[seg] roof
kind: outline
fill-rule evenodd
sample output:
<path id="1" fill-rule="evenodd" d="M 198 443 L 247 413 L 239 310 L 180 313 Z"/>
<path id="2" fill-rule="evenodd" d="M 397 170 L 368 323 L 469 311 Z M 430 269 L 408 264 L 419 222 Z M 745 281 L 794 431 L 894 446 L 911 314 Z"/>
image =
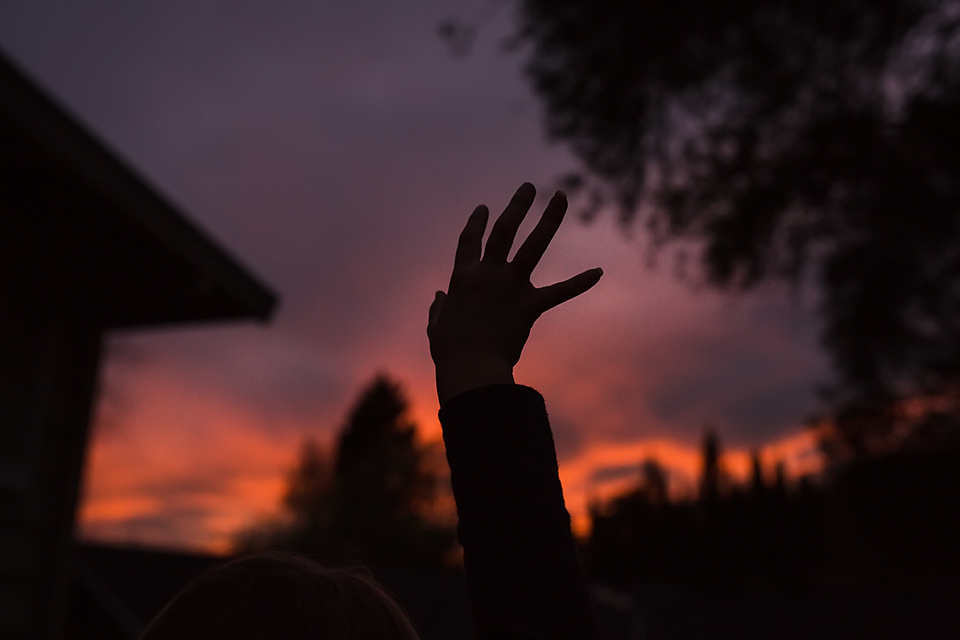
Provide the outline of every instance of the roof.
<path id="1" fill-rule="evenodd" d="M 186 219 L 183 214 L 110 151 L 6 59 L 0 51 L 0 222 L 5 230 L 0 235 L 0 272 L 6 276 L 0 286 L 4 300 L 19 299 L 25 304 L 54 301 L 72 315 L 84 314 L 100 327 L 111 328 L 249 317 L 267 320 L 278 301 L 273 292 Z"/>

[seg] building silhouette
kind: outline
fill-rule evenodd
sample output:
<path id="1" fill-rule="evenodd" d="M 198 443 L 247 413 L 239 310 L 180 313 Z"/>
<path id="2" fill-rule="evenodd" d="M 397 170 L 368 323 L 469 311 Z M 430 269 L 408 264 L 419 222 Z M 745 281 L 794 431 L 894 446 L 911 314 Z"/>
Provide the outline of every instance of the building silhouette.
<path id="1" fill-rule="evenodd" d="M 198 229 L 0 54 L 0 365 L 0 639 L 61 639 L 74 572 L 73 532 L 78 492 L 105 333 L 109 330 L 246 318 L 267 321 L 276 304 L 276 295 Z"/>

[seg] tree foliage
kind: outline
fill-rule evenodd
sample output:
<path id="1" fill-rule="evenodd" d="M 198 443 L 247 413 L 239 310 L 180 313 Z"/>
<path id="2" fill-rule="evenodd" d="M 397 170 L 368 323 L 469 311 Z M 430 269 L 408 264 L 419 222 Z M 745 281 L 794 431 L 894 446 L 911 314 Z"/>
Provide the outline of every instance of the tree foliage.
<path id="1" fill-rule="evenodd" d="M 748 289 L 766 281 L 780 279 L 796 283 L 813 276 L 821 285 L 825 343 L 834 360 L 837 376 L 831 399 L 834 407 L 848 412 L 918 394 L 943 394 L 953 388 L 960 374 L 960 119 L 960 4 L 954 0 L 755 0 L 658 2 L 622 0 L 523 0 L 520 4 L 520 34 L 529 46 L 528 75 L 544 104 L 548 134 L 572 147 L 585 170 L 565 177 L 566 188 L 578 194 L 588 218 L 603 205 L 615 205 L 623 222 L 644 225 L 657 247 L 677 238 L 699 241 L 707 280 L 720 288 Z"/>
<path id="2" fill-rule="evenodd" d="M 248 538 L 248 546 L 270 546 L 375 565 L 441 567 L 453 549 L 455 537 L 452 527 L 439 522 L 431 515 L 439 495 L 439 478 L 435 452 L 417 441 L 416 427 L 408 418 L 408 404 L 398 384 L 384 376 L 378 376 L 361 394 L 340 431 L 333 456 L 328 455 L 313 439 L 304 443 L 297 467 L 291 471 L 283 503 L 288 519 L 281 524 L 274 524 Z"/>

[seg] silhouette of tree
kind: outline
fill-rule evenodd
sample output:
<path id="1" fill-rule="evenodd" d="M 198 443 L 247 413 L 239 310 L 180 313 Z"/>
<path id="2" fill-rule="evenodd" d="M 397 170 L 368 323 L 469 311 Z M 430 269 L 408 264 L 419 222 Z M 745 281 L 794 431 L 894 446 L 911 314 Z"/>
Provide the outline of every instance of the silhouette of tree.
<path id="1" fill-rule="evenodd" d="M 327 532 L 332 529 L 334 492 L 331 469 L 331 463 L 327 454 L 314 439 L 308 439 L 302 444 L 297 467 L 291 471 L 283 501 L 283 506 L 292 517 L 298 528 L 305 532 Z"/>
<path id="2" fill-rule="evenodd" d="M 666 492 L 665 472 L 656 460 L 648 460 L 641 468 L 640 479 L 634 487 L 604 504 L 591 503 L 591 534 L 584 547 L 585 566 L 591 578 L 628 587 L 639 582 L 683 587 L 718 598 L 773 589 L 783 593 L 804 591 L 814 584 L 817 571 L 822 570 L 822 511 L 826 510 L 824 491 L 793 492 L 758 483 L 764 472 L 757 454 L 753 479 L 738 487 L 723 471 L 722 449 L 716 432 L 708 428 L 704 434 L 699 496 L 673 501 Z"/>
<path id="3" fill-rule="evenodd" d="M 705 503 L 715 502 L 722 494 L 723 475 L 720 458 L 721 454 L 719 439 L 715 430 L 709 427 L 705 429 L 702 447 L 702 473 L 700 481 L 700 500 Z"/>
<path id="4" fill-rule="evenodd" d="M 751 467 L 750 490 L 754 496 L 762 495 L 766 491 L 766 486 L 763 475 L 763 467 L 759 451 L 755 449 L 751 452 Z"/>
<path id="5" fill-rule="evenodd" d="M 748 289 L 773 278 L 796 283 L 815 277 L 822 288 L 823 337 L 839 374 L 828 399 L 839 414 L 855 415 L 915 394 L 941 394 L 960 378 L 960 126 L 960 13 L 956 0 L 764 0 L 645 2 L 614 0 L 523 0 L 520 5 L 520 36 L 529 46 L 528 76 L 545 106 L 547 131 L 553 138 L 570 144 L 585 169 L 564 179 L 567 190 L 580 193 L 587 218 L 605 204 L 617 206 L 621 220 L 645 225 L 656 248 L 677 237 L 699 240 L 707 280 L 718 287 Z M 833 424 L 841 432 L 864 424 L 840 419 Z"/>
<path id="6" fill-rule="evenodd" d="M 785 465 L 783 461 L 778 461 L 775 466 L 774 471 L 775 471 L 774 490 L 779 496 L 786 492 L 786 476 Z"/>
<path id="7" fill-rule="evenodd" d="M 669 503 L 668 485 L 666 472 L 661 464 L 654 458 L 649 458 L 644 463 L 642 467 L 642 483 L 641 487 L 646 496 L 647 501 L 654 505 L 665 505 Z"/>
<path id="8" fill-rule="evenodd" d="M 667 475 L 662 465 L 654 458 L 649 458 L 641 466 L 638 480 L 632 488 L 603 505 L 596 501 L 590 505 L 591 533 L 584 549 L 584 558 L 591 575 L 616 582 L 642 577 L 647 578 L 656 577 L 667 580 L 674 579 L 676 573 L 685 573 L 678 566 L 678 562 L 683 563 L 689 555 L 689 541 L 679 539 L 672 512 L 673 506 L 668 491 Z"/>
<path id="9" fill-rule="evenodd" d="M 438 473 L 431 465 L 432 452 L 417 441 L 415 425 L 409 420 L 407 403 L 398 384 L 381 374 L 363 391 L 340 432 L 333 457 L 329 456 L 312 440 L 304 444 L 297 467 L 291 473 L 283 502 L 288 518 L 286 522 L 246 535 L 246 546 L 271 546 L 376 565 L 407 566 L 442 566 L 454 547 L 455 534 L 452 527 L 438 523 L 429 515 L 438 497 Z"/>

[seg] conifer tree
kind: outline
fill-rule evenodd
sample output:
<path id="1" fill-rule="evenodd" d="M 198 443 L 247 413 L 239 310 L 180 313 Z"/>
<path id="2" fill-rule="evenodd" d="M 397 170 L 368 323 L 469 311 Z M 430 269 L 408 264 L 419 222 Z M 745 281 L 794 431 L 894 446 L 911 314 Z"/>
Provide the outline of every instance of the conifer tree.
<path id="1" fill-rule="evenodd" d="M 297 467 L 291 473 L 283 503 L 290 521 L 258 536 L 266 545 L 348 561 L 361 561 L 370 565 L 411 566 L 441 566 L 453 548 L 455 535 L 452 527 L 435 522 L 429 513 L 438 497 L 440 476 L 432 466 L 431 450 L 417 440 L 416 427 L 409 419 L 407 402 L 398 383 L 380 374 L 361 394 L 340 431 L 332 457 L 312 440 L 304 444 Z"/>

